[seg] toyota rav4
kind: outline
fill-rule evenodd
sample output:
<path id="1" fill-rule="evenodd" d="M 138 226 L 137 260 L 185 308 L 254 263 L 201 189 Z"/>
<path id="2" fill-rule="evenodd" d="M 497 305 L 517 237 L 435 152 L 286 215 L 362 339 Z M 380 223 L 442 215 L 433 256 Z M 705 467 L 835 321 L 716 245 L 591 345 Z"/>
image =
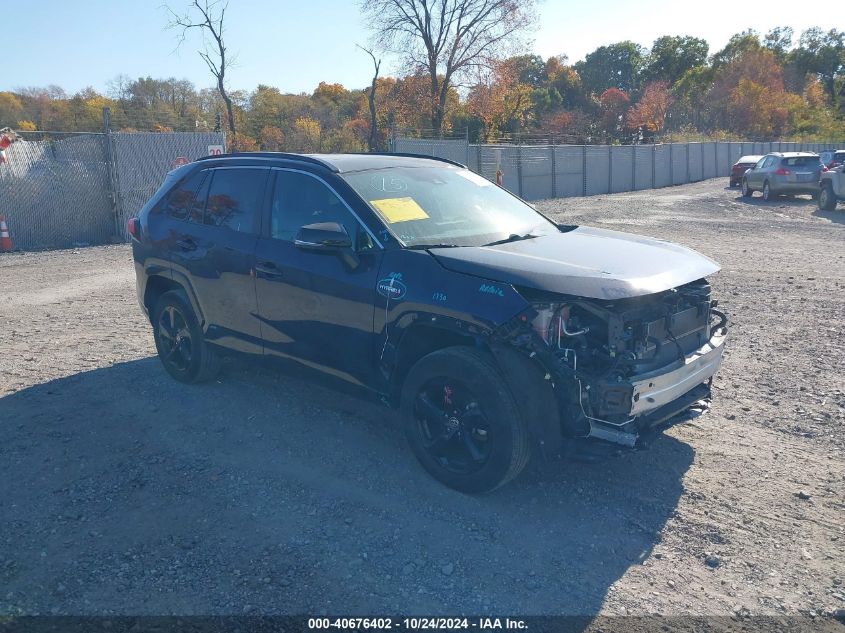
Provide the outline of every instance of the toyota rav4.
<path id="1" fill-rule="evenodd" d="M 693 251 L 664 241 L 595 228 L 557 224 L 512 194 L 454 162 L 412 155 L 305 155 L 253 153 L 208 157 L 174 170 L 127 228 L 132 238 L 139 301 L 151 323 L 157 352 L 167 373 L 188 384 L 214 377 L 223 353 L 238 352 L 288 361 L 348 381 L 399 410 L 410 446 L 425 469 L 444 484 L 466 492 L 486 492 L 516 477 L 533 454 L 559 456 L 570 437 L 634 446 L 641 434 L 709 397 L 711 379 L 722 362 L 727 318 L 715 306 L 706 277 L 719 271 L 717 263 Z"/>

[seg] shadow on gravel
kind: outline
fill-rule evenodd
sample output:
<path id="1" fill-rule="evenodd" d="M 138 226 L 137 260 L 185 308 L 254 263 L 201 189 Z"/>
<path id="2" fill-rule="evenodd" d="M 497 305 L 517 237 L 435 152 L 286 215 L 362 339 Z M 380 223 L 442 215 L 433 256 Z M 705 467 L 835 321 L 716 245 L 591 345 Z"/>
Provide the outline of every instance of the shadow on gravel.
<path id="1" fill-rule="evenodd" d="M 764 200 L 757 194 L 751 197 L 745 197 L 740 194 L 733 201 L 751 206 L 768 207 L 776 208 L 784 206 L 793 207 L 797 207 L 816 206 L 816 201 L 808 195 L 795 197 L 781 196 L 773 199 L 768 202 Z"/>
<path id="2" fill-rule="evenodd" d="M 29 388 L 0 399 L 0 475 L 5 491 L 0 500 L 3 539 L 0 543 L 0 613 L 242 614 L 325 613 L 340 615 L 413 614 L 597 614 L 613 584 L 633 566 L 646 564 L 683 491 L 682 478 L 694 459 L 691 447 L 667 436 L 658 436 L 648 450 L 626 452 L 596 463 L 561 462 L 537 467 L 494 494 L 471 498 L 433 482 L 414 461 L 391 412 L 381 407 L 274 370 L 231 366 L 217 383 L 189 387 L 170 381 L 155 359 L 149 358 L 82 373 Z"/>
<path id="3" fill-rule="evenodd" d="M 840 207 L 833 211 L 826 211 L 818 209 L 813 212 L 814 216 L 828 220 L 834 223 L 845 224 L 845 208 Z"/>

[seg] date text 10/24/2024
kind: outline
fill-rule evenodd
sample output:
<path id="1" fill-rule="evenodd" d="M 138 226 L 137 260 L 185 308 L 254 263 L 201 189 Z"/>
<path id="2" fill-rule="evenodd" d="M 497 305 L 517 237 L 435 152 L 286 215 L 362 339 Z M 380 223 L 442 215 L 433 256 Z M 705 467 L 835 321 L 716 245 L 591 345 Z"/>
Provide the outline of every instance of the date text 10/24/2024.
<path id="1" fill-rule="evenodd" d="M 325 629 L 366 630 L 384 631 L 393 630 L 527 630 L 528 626 L 524 620 L 509 618 L 486 617 L 472 618 L 417 617 L 409 618 L 324 618 L 308 618 L 308 629 L 317 630 Z"/>

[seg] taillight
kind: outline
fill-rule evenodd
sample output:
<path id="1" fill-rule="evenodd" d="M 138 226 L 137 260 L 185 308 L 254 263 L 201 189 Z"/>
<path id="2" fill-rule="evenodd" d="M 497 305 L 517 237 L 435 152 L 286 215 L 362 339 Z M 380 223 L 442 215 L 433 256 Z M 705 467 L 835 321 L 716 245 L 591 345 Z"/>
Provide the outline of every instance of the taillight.
<path id="1" fill-rule="evenodd" d="M 786 175 L 790 175 L 792 172 L 790 170 L 783 168 L 779 168 L 773 173 L 776 175 L 782 175 L 780 176 Z"/>
<path id="2" fill-rule="evenodd" d="M 824 165 L 822 165 L 822 172 L 826 172 L 829 171 L 828 167 Z"/>
<path id="3" fill-rule="evenodd" d="M 137 218 L 130 218 L 127 222 L 127 231 L 131 237 L 137 240 L 140 240 L 140 220 Z"/>

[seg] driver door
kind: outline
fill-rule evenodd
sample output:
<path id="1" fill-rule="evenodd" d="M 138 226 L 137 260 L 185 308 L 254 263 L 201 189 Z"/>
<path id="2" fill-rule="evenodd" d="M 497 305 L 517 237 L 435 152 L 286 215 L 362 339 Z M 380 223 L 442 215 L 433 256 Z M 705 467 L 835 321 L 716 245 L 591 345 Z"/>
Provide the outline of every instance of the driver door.
<path id="1" fill-rule="evenodd" d="M 375 349 L 373 323 L 377 276 L 383 252 L 343 199 L 319 176 L 301 170 L 274 169 L 268 227 L 258 241 L 255 260 L 256 291 L 265 355 L 295 360 L 356 384 L 371 385 Z M 358 263 L 354 266 L 336 253 L 307 250 L 295 244 L 295 238 L 301 226 L 334 221 L 345 228 L 351 238 Z"/>

